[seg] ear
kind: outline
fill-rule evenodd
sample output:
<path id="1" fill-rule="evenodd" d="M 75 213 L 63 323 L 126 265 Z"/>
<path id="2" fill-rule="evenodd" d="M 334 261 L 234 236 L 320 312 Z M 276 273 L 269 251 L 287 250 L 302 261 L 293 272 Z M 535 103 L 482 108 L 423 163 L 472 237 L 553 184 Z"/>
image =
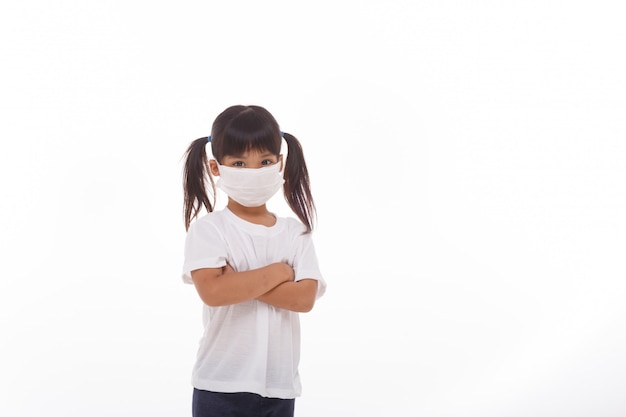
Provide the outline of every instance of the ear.
<path id="1" fill-rule="evenodd" d="M 284 171 L 283 156 L 281 153 L 279 156 L 279 160 L 280 166 L 281 164 L 280 171 L 282 172 Z"/>
<path id="2" fill-rule="evenodd" d="M 212 159 L 210 160 L 209 161 L 209 165 L 210 171 L 213 176 L 219 176 L 219 170 L 217 161 L 213 159 Z"/>

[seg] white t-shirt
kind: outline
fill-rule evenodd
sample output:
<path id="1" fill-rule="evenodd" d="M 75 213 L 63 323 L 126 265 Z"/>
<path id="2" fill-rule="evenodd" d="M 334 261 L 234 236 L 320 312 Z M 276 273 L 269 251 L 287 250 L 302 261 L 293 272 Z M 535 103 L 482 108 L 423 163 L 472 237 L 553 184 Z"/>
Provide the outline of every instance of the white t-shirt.
<path id="1" fill-rule="evenodd" d="M 233 305 L 214 307 L 203 305 L 203 317 L 204 333 L 200 341 L 196 363 L 193 370 L 192 383 L 195 388 L 218 392 L 249 392 L 272 398 L 294 398 L 300 395 L 301 389 L 298 367 L 300 352 L 300 326 L 298 313 L 275 307 L 254 299 Z M 190 226 L 186 239 L 183 272 L 183 282 L 192 284 L 191 271 L 202 268 L 223 267 L 227 263 L 237 271 L 243 271 L 260 268 L 276 262 L 286 262 L 294 269 L 296 281 L 304 279 L 318 279 L 317 299 L 324 293 L 326 285 L 320 273 L 311 234 L 303 234 L 305 227 L 294 218 L 278 218 L 274 226 L 268 227 L 247 222 L 226 208 L 201 217 Z"/>

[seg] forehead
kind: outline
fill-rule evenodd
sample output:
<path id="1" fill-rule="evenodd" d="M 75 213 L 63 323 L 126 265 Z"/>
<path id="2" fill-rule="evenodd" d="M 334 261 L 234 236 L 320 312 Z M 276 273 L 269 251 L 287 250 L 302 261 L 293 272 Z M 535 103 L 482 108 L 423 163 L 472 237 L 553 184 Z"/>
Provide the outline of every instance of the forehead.
<path id="1" fill-rule="evenodd" d="M 267 150 L 248 149 L 240 153 L 229 155 L 225 155 L 224 158 L 250 159 L 255 159 L 259 158 L 262 159 L 276 157 L 275 154 Z"/>

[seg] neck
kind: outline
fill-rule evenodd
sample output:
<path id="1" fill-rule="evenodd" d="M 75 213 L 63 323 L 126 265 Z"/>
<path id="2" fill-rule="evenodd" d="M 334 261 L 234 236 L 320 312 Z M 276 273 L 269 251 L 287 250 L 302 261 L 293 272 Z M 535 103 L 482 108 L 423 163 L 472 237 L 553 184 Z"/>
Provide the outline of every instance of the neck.
<path id="1" fill-rule="evenodd" d="M 267 210 L 266 204 L 256 207 L 247 207 L 238 203 L 229 197 L 227 206 L 230 211 L 237 216 L 247 221 L 255 224 L 259 224 L 267 226 L 273 226 L 276 222 L 275 216 Z"/>

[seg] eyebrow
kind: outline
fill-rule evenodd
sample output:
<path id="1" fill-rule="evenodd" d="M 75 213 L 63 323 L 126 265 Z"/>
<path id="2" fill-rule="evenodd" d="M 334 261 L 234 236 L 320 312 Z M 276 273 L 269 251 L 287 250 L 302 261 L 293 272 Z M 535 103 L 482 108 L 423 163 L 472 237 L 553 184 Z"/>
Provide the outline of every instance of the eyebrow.
<path id="1" fill-rule="evenodd" d="M 266 152 L 258 155 L 263 158 L 271 157 L 275 157 L 277 155 L 275 155 L 271 152 L 267 151 L 269 152 Z M 233 158 L 244 158 L 244 154 L 234 154 L 232 155 L 225 155 Z"/>

